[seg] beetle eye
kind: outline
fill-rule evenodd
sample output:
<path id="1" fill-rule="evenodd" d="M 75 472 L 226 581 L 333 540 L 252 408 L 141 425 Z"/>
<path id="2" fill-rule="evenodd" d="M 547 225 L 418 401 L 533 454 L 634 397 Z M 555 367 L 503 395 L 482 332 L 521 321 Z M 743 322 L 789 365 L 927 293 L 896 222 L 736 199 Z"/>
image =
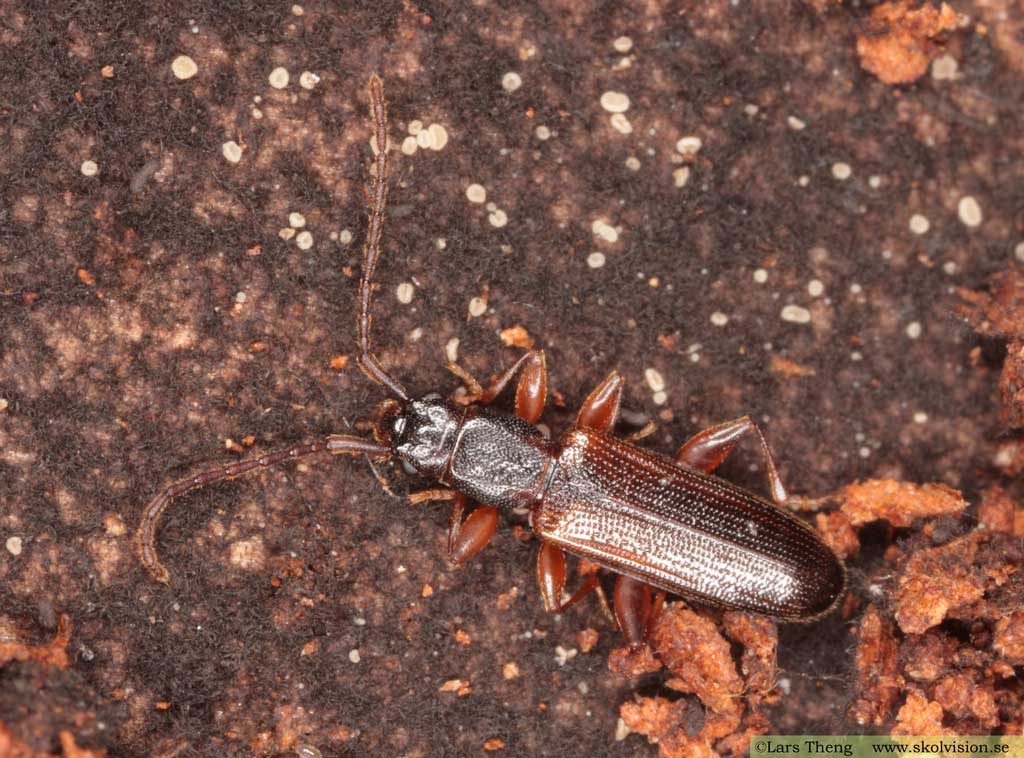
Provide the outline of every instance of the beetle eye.
<path id="1" fill-rule="evenodd" d="M 394 436 L 397 437 L 401 435 L 406 425 L 406 418 L 403 416 L 397 416 L 394 421 L 392 427 Z"/>

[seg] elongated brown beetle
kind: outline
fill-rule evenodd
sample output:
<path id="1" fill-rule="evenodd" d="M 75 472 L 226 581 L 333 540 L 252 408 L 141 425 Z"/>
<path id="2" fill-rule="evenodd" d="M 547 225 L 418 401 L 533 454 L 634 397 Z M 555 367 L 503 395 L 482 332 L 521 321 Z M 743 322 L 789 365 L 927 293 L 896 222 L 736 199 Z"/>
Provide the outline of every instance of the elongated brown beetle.
<path id="1" fill-rule="evenodd" d="M 373 75 L 368 88 L 378 149 L 360 282 L 357 324 L 358 364 L 366 376 L 385 387 L 393 397 L 378 405 L 373 440 L 340 434 L 206 471 L 170 484 L 146 506 L 136 538 L 143 564 L 158 581 L 169 582 L 169 574 L 158 558 L 153 540 L 160 516 L 174 497 L 204 485 L 320 452 L 401 460 L 422 476 L 444 486 L 412 495 L 413 501 L 450 500 L 452 505 L 447 551 L 452 562 L 461 563 L 482 549 L 497 531 L 498 511 L 528 507 L 531 525 L 541 544 L 536 568 L 544 604 L 549 611 L 562 611 L 600 585 L 594 573 L 565 601 L 565 550 L 617 572 L 614 594 L 615 616 L 630 645 L 642 644 L 666 592 L 706 605 L 757 612 L 785 620 L 811 620 L 831 609 L 845 588 L 844 565 L 808 526 L 777 506 L 788 498 L 765 439 L 757 425 L 748 416 L 702 431 L 682 446 L 673 460 L 610 436 L 618 418 L 624 379 L 614 371 L 586 398 L 573 426 L 554 441 L 544 437 L 537 427 L 548 392 L 544 352 L 531 349 L 486 389 L 455 365 L 469 393 L 458 403 L 431 394 L 414 400 L 373 355 L 370 338 L 372 281 L 379 255 L 387 195 L 388 157 L 386 109 L 381 80 Z M 748 432 L 757 436 L 764 454 L 773 503 L 711 474 Z M 520 370 L 515 399 L 515 416 L 494 412 L 487 407 Z M 479 505 L 463 520 L 464 511 L 471 501 Z"/>

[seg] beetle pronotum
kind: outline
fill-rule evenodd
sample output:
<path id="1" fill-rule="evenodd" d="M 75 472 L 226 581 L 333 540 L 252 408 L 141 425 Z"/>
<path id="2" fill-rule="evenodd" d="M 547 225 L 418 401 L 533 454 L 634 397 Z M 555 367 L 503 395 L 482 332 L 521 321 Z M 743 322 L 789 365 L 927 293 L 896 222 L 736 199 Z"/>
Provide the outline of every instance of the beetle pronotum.
<path id="1" fill-rule="evenodd" d="M 564 599 L 567 551 L 617 572 L 613 606 L 620 627 L 631 645 L 642 645 L 666 592 L 703 604 L 762 613 L 784 620 L 811 620 L 831 609 L 845 588 L 845 570 L 840 560 L 807 525 L 779 507 L 787 497 L 763 433 L 748 416 L 700 432 L 682 446 L 672 459 L 611 436 L 618 418 L 624 380 L 615 370 L 585 399 L 573 426 L 556 439 L 547 440 L 536 427 L 548 393 L 545 353 L 531 349 L 486 389 L 457 365 L 451 367 L 466 385 L 467 393 L 457 404 L 433 394 L 414 399 L 374 355 L 370 338 L 372 281 L 379 254 L 388 188 L 387 117 L 381 80 L 373 75 L 368 87 L 377 151 L 358 296 L 357 331 L 358 363 L 363 373 L 393 396 L 378 405 L 373 440 L 338 434 L 199 473 L 168 485 L 145 507 L 136 538 L 142 563 L 152 576 L 165 584 L 171 577 L 156 555 L 155 536 L 161 514 L 176 496 L 207 484 L 321 452 L 400 460 L 440 486 L 412 495 L 413 501 L 447 500 L 453 503 L 447 543 L 450 560 L 460 564 L 485 547 L 496 531 L 499 511 L 528 507 L 531 525 L 541 544 L 536 568 L 544 605 L 550 611 L 564 610 L 600 585 L 592 573 L 569 599 Z M 746 433 L 757 437 L 766 465 L 773 502 L 712 475 Z M 487 407 L 518 373 L 514 415 L 495 412 Z M 464 511 L 471 502 L 478 506 L 463 520 Z"/>

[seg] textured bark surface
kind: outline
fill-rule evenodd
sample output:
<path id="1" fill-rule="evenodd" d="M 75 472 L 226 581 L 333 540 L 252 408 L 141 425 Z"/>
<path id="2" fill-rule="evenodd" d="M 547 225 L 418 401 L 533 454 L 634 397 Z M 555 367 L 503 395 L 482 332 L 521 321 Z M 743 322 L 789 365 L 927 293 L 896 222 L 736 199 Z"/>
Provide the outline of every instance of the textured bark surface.
<path id="1" fill-rule="evenodd" d="M 171 506 L 157 540 L 172 583 L 158 586 L 140 570 L 131 541 L 143 505 L 167 481 L 197 466 L 334 432 L 349 433 L 383 395 L 354 366 L 354 305 L 370 156 L 366 82 L 375 70 L 386 82 L 394 156 L 374 329 L 380 359 L 415 393 L 456 387 L 444 366 L 446 345 L 480 378 L 511 364 L 529 339 L 547 352 L 552 398 L 544 423 L 560 431 L 593 386 L 615 367 L 627 378 L 627 419 L 659 423 L 644 444 L 669 454 L 699 428 L 748 413 L 764 424 L 790 492 L 818 496 L 867 477 L 953 486 L 971 502 L 994 481 L 999 425 L 996 392 L 1002 345 L 976 336 L 953 315 L 954 288 L 976 289 L 1017 255 L 1023 257 L 1022 23 L 1012 1 L 956 4 L 972 24 L 951 34 L 940 75 L 894 89 L 860 68 L 855 42 L 867 11 L 837 6 L 820 15 L 805 4 L 700 2 L 616 8 L 598 4 L 227 3 L 32 2 L 7 0 L 0 27 L 0 639 L 27 647 L 51 644 L 64 613 L 71 621 L 66 670 L 30 658 L 0 667 L 0 738 L 42 755 L 69 743 L 118 755 L 290 754 L 310 744 L 326 755 L 463 756 L 490 748 L 519 756 L 653 755 L 655 749 L 635 735 L 615 744 L 620 704 L 664 689 L 660 673 L 632 682 L 607 670 L 607 655 L 620 641 L 593 600 L 555 618 L 542 612 L 526 520 L 504 520 L 494 543 L 461 571 L 446 565 L 444 505 L 411 506 L 386 494 L 358 458 L 288 466 L 189 494 Z M 769 712 L 777 732 L 849 732 L 854 604 L 816 625 L 781 627 L 777 647 L 789 691 Z M 856 598 L 895 534 L 868 527 L 850 569 Z M 721 473 L 764 493 L 755 445 L 743 445 Z M 380 468 L 398 495 L 420 486 L 390 466 Z M 195 76 L 179 80 L 171 64 L 184 54 L 196 64 Z M 1017 652 L 1017 617 L 997 637 Z M 581 653 L 576 634 L 587 627 L 600 633 Z"/>

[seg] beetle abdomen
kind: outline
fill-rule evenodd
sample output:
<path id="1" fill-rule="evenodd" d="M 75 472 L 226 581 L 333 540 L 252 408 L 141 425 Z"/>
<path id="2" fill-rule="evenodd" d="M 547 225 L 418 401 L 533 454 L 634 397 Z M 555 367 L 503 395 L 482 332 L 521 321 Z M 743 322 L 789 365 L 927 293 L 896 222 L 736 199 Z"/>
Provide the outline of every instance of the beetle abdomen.
<path id="1" fill-rule="evenodd" d="M 664 590 L 701 603 L 757 612 L 791 620 L 810 619 L 830 609 L 845 588 L 845 572 L 839 559 L 806 524 L 760 497 L 717 477 L 685 469 L 668 458 L 589 429 L 575 427 L 563 434 L 542 500 L 534 515 L 533 526 L 541 538 L 621 573 L 638 578 Z"/>

